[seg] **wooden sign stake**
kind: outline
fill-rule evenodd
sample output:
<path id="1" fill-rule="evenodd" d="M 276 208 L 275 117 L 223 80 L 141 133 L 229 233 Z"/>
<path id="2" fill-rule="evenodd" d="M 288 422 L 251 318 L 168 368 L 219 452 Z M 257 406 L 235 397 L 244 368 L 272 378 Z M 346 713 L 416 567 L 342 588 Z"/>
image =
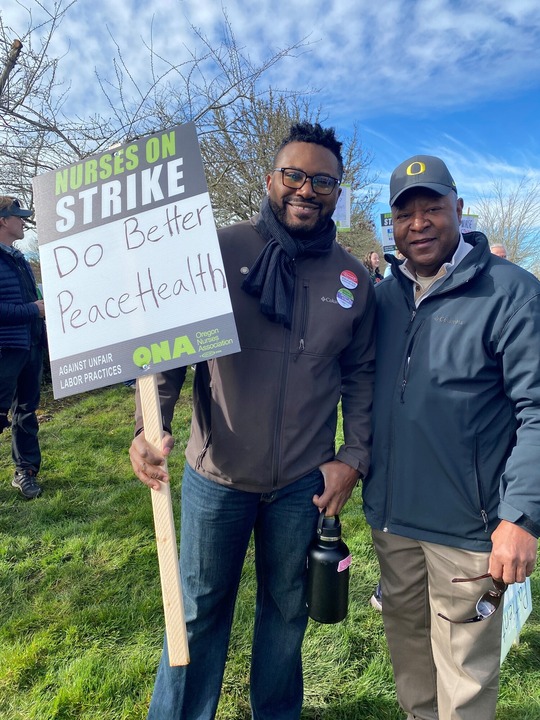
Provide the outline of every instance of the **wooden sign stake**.
<path id="1" fill-rule="evenodd" d="M 151 489 L 153 512 L 162 591 L 169 660 L 170 666 L 186 666 L 189 662 L 189 654 L 179 567 L 176 536 L 169 483 L 160 482 L 161 487 L 158 491 Z M 163 430 L 156 375 L 149 375 L 138 378 L 141 401 L 145 438 L 154 449 L 161 453 Z"/>

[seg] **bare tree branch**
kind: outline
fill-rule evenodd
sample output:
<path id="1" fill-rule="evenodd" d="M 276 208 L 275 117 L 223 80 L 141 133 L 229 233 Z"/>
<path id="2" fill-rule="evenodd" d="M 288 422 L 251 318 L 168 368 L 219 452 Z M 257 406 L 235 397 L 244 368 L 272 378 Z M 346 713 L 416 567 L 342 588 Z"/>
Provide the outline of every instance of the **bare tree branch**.
<path id="1" fill-rule="evenodd" d="M 14 68 L 21 50 L 22 48 L 22 43 L 17 39 L 12 42 L 10 51 L 8 55 L 8 59 L 5 65 L 0 78 L 0 96 L 1 96 L 10 74 L 13 69 Z"/>
<path id="2" fill-rule="evenodd" d="M 300 120 L 320 120 L 321 110 L 312 105 L 316 90 L 292 91 L 262 87 L 263 78 L 270 69 L 287 58 L 309 51 L 310 44 L 306 38 L 271 54 L 255 64 L 237 41 L 224 9 L 220 43 L 216 44 L 194 25 L 190 26 L 190 42 L 175 46 L 174 37 L 168 37 L 166 47 L 174 61 L 165 56 L 162 43 L 151 31 L 148 43 L 140 41 L 148 59 L 149 77 L 138 79 L 116 39 L 109 33 L 114 50 L 110 58 L 111 76 L 104 77 L 96 70 L 96 84 L 103 96 L 103 111 L 87 116 L 75 116 L 68 112 L 72 84 L 61 79 L 61 68 L 69 59 L 69 50 L 63 58 L 51 55 L 52 41 L 66 16 L 77 0 L 56 0 L 45 7 L 45 0 L 17 0 L 28 12 L 27 30 L 21 36 L 22 50 L 10 67 L 13 31 L 0 23 L 0 67 L 6 66 L 5 90 L 0 96 L 0 149 L 3 159 L 0 176 L 3 192 L 20 196 L 31 206 L 31 180 L 36 174 L 77 161 L 118 143 L 190 121 L 196 123 L 216 219 L 220 225 L 248 217 L 257 211 L 265 188 L 264 176 L 271 167 L 274 149 L 288 132 L 291 123 Z M 353 189 L 353 231 L 346 239 L 360 253 L 364 241 L 372 247 L 374 240 L 373 226 L 370 217 L 376 197 L 370 192 L 370 174 L 371 156 L 362 149 L 359 132 L 357 128 L 344 147 L 346 176 Z M 46 12 L 45 21 L 34 24 L 32 8 Z"/>
<path id="3" fill-rule="evenodd" d="M 506 247 L 508 258 L 514 262 L 527 268 L 537 265 L 540 243 L 540 183 L 528 177 L 522 177 L 514 187 L 508 187 L 499 179 L 494 179 L 486 192 L 479 196 L 474 205 L 479 217 L 478 229 L 486 234 L 491 244 L 501 243 Z"/>

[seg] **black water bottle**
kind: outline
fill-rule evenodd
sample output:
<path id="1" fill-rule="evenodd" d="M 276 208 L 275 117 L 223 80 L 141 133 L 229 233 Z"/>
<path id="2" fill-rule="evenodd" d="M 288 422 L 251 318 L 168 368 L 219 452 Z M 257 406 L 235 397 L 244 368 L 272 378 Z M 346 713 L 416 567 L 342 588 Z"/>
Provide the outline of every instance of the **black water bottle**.
<path id="1" fill-rule="evenodd" d="M 309 549 L 307 561 L 308 581 L 308 613 L 311 618 L 321 623 L 336 623 L 346 618 L 348 604 L 349 570 L 351 562 L 351 556 L 348 548 L 341 538 L 341 525 L 338 516 L 326 516 L 322 511 L 318 519 L 317 535 Z"/>

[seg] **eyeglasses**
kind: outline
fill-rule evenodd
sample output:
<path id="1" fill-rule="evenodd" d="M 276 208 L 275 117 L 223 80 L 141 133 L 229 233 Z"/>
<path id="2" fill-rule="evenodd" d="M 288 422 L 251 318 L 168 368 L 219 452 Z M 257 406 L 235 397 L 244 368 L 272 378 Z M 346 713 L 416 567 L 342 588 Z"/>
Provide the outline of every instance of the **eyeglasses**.
<path id="1" fill-rule="evenodd" d="M 488 618 L 494 614 L 500 605 L 502 597 L 507 588 L 507 584 L 502 581 L 492 578 L 491 574 L 488 573 L 477 577 L 469 578 L 453 578 L 452 583 L 465 582 L 470 582 L 488 578 L 491 578 L 495 589 L 487 591 L 481 595 L 476 604 L 476 609 L 477 615 L 473 617 L 462 620 L 453 620 L 440 613 L 437 615 L 446 620 L 455 624 L 459 624 L 479 622 Z"/>
<path id="2" fill-rule="evenodd" d="M 274 168 L 273 172 L 281 172 L 282 176 L 282 181 L 285 186 L 292 189 L 298 189 L 302 188 L 307 180 L 311 180 L 313 191 L 318 194 L 325 195 L 331 194 L 336 186 L 340 184 L 340 180 L 327 175 L 319 174 L 312 176 L 307 175 L 304 171 L 293 168 Z"/>

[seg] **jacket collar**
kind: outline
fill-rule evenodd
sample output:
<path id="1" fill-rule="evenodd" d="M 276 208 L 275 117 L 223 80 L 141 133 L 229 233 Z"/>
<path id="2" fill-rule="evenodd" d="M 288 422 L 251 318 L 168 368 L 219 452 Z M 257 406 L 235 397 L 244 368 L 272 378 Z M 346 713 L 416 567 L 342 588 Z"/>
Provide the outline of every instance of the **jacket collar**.
<path id="1" fill-rule="evenodd" d="M 438 290 L 442 289 L 447 290 L 470 280 L 477 274 L 484 270 L 491 258 L 487 237 L 482 232 L 471 232 L 463 235 L 453 259 L 457 261 L 455 268 L 445 279 Z M 404 263 L 393 255 L 387 254 L 384 259 L 391 265 L 393 275 L 405 289 L 410 290 L 411 280 L 409 275 L 406 276 L 400 266 Z M 468 249 L 465 245 L 472 245 L 472 249 Z M 465 246 L 460 251 L 461 243 Z"/>

